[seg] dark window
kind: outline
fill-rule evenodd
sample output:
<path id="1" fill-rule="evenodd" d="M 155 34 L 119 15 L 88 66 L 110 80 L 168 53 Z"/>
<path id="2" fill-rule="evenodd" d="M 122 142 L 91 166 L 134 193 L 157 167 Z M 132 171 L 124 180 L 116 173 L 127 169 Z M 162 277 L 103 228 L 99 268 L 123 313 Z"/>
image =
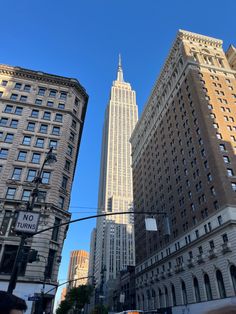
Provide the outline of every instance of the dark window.
<path id="1" fill-rule="evenodd" d="M 20 83 L 16 83 L 14 88 L 20 90 L 22 86 L 22 84 Z"/>
<path id="2" fill-rule="evenodd" d="M 17 158 L 18 161 L 25 161 L 26 160 L 27 152 L 23 151 L 20 151 Z"/>
<path id="3" fill-rule="evenodd" d="M 14 167 L 13 173 L 11 179 L 16 180 L 20 180 L 22 171 L 22 168 L 20 168 L 16 167 L 15 169 Z"/>
<path id="4" fill-rule="evenodd" d="M 68 145 L 67 154 L 71 156 L 72 156 L 73 152 L 73 150 L 72 146 Z"/>
<path id="5" fill-rule="evenodd" d="M 183 304 L 187 304 L 188 302 L 187 295 L 186 286 L 183 280 L 181 284 L 182 290 Z"/>
<path id="6" fill-rule="evenodd" d="M 29 136 L 24 136 L 22 144 L 29 146 L 31 143 L 31 137 Z"/>
<path id="7" fill-rule="evenodd" d="M 4 86 L 7 86 L 8 81 L 6 80 L 2 80 L 2 84 L 0 85 Z"/>
<path id="8" fill-rule="evenodd" d="M 49 112 L 44 112 L 43 117 L 43 119 L 48 120 L 52 119 L 51 118 L 51 113 Z"/>
<path id="9" fill-rule="evenodd" d="M 40 99 L 36 99 L 35 102 L 35 104 L 40 105 L 42 104 L 42 100 Z"/>
<path id="10" fill-rule="evenodd" d="M 64 169 L 68 171 L 70 171 L 70 163 L 71 165 L 70 161 L 66 160 L 65 163 Z"/>
<path id="11" fill-rule="evenodd" d="M 222 274 L 220 270 L 217 270 L 216 273 L 217 282 L 219 291 L 220 298 L 226 298 L 226 292 L 224 283 Z"/>
<path id="12" fill-rule="evenodd" d="M 31 117 L 38 118 L 39 114 L 39 111 L 34 109 L 33 109 L 31 113 Z"/>
<path id="13" fill-rule="evenodd" d="M 27 96 L 23 95 L 21 95 L 20 100 L 22 102 L 26 102 L 27 100 Z"/>
<path id="14" fill-rule="evenodd" d="M 14 134 L 7 133 L 5 138 L 4 142 L 8 143 L 12 143 L 14 138 Z"/>
<path id="15" fill-rule="evenodd" d="M 16 191 L 16 188 L 8 188 L 7 191 L 6 195 L 6 199 L 14 199 Z"/>
<path id="16" fill-rule="evenodd" d="M 213 299 L 211 287 L 209 277 L 206 273 L 204 276 L 204 282 L 206 291 L 207 299 L 207 300 L 211 300 Z"/>
<path id="17" fill-rule="evenodd" d="M 65 108 L 65 104 L 61 103 L 59 103 L 58 106 L 59 109 L 64 109 Z"/>
<path id="18" fill-rule="evenodd" d="M 65 100 L 67 99 L 67 93 L 65 92 L 61 92 L 60 95 L 60 99 Z"/>
<path id="19" fill-rule="evenodd" d="M 231 265 L 230 268 L 230 273 L 234 289 L 234 292 L 236 292 L 236 267 L 233 265 Z"/>
<path id="20" fill-rule="evenodd" d="M 6 235 L 9 223 L 11 218 L 12 212 L 10 211 L 5 211 L 5 213 L 4 217 L 2 221 L 2 224 L 0 230 L 0 235 L 2 235 L 2 236 Z"/>
<path id="21" fill-rule="evenodd" d="M 9 105 L 6 105 L 4 112 L 8 113 L 12 113 L 13 111 L 13 106 Z"/>
<path id="22" fill-rule="evenodd" d="M 6 149 L 2 148 L 1 150 L 0 148 L 0 159 L 6 159 L 8 156 L 8 149 Z"/>
<path id="23" fill-rule="evenodd" d="M 62 180 L 61 187 L 65 189 L 67 188 L 68 178 L 64 176 L 63 176 Z"/>
<path id="24" fill-rule="evenodd" d="M 62 114 L 56 113 L 55 117 L 55 121 L 60 122 L 62 122 L 63 118 Z"/>
<path id="25" fill-rule="evenodd" d="M 34 179 L 36 175 L 36 170 L 30 169 L 29 168 L 26 180 L 30 182 L 32 182 Z"/>
<path id="26" fill-rule="evenodd" d="M 48 125 L 42 124 L 40 126 L 39 132 L 46 134 L 48 130 Z"/>
<path id="27" fill-rule="evenodd" d="M 194 281 L 194 285 L 195 297 L 197 303 L 201 302 L 200 293 L 199 284 L 197 278 L 195 277 L 193 281 Z"/>
<path id="28" fill-rule="evenodd" d="M 46 106 L 53 107 L 54 103 L 52 101 L 48 101 L 47 104 L 48 105 Z"/>
<path id="29" fill-rule="evenodd" d="M 60 196 L 59 197 L 58 203 L 59 207 L 59 208 L 63 209 L 64 205 L 64 201 L 65 201 L 64 197 Z"/>
<path id="30" fill-rule="evenodd" d="M 37 153 L 33 153 L 31 162 L 34 163 L 39 164 L 40 162 L 41 154 Z"/>
<path id="31" fill-rule="evenodd" d="M 9 245 L 5 245 L 4 251 L 3 255 L 0 269 L 0 273 L 9 274 L 11 274 L 15 259 L 18 247 L 18 246 Z M 24 275 L 27 263 L 27 259 L 23 259 L 21 265 L 21 267 L 19 271 L 19 275 Z M 29 247 L 24 247 L 24 255 L 28 255 L 27 254 L 29 251 Z"/>
<path id="32" fill-rule="evenodd" d="M 33 122 L 28 122 L 27 130 L 30 131 L 34 131 L 35 129 L 35 123 Z"/>
<path id="33" fill-rule="evenodd" d="M 70 141 L 74 142 L 75 138 L 75 134 L 72 132 L 70 132 L 70 139 L 69 137 Z"/>
<path id="34" fill-rule="evenodd" d="M 0 126 L 6 126 L 8 122 L 8 118 L 1 118 L 0 121 Z"/>
<path id="35" fill-rule="evenodd" d="M 11 94 L 10 99 L 13 100 L 17 100 L 18 94 Z"/>
<path id="36" fill-rule="evenodd" d="M 29 92 L 30 92 L 31 88 L 31 86 L 29 85 L 25 85 L 24 87 L 24 91 Z"/>
<path id="37" fill-rule="evenodd" d="M 72 125 L 71 123 L 72 128 L 76 129 L 76 121 L 74 120 L 72 120 Z"/>
<path id="38" fill-rule="evenodd" d="M 35 146 L 42 148 L 44 147 L 44 139 L 42 138 L 37 138 L 36 141 Z"/>
<path id="39" fill-rule="evenodd" d="M 60 127 L 53 126 L 52 133 L 52 134 L 57 135 L 61 134 L 60 133 Z"/>
<path id="40" fill-rule="evenodd" d="M 15 119 L 11 120 L 10 125 L 10 127 L 15 128 L 19 127 L 18 126 L 18 120 L 13 120 Z"/>
<path id="41" fill-rule="evenodd" d="M 22 114 L 23 108 L 21 107 L 16 107 L 15 112 L 15 114 L 20 115 Z"/>
<path id="42" fill-rule="evenodd" d="M 21 199 L 24 201 L 28 201 L 30 198 L 31 191 L 29 190 L 23 190 L 22 197 Z"/>
<path id="43" fill-rule="evenodd" d="M 0 97 L 2 97 L 3 93 L 4 92 L 0 91 Z"/>
<path id="44" fill-rule="evenodd" d="M 45 279 L 51 279 L 52 274 L 53 272 L 54 260 L 56 255 L 56 251 L 51 249 L 49 249 L 48 260 L 47 258 L 47 263 L 45 271 Z"/>
<path id="45" fill-rule="evenodd" d="M 42 176 L 42 183 L 45 184 L 49 184 L 50 178 L 50 172 L 46 171 L 43 171 Z"/>
<path id="46" fill-rule="evenodd" d="M 57 149 L 57 144 L 59 143 L 55 140 L 50 140 L 49 146 L 50 148 L 53 147 L 53 149 Z"/>
<path id="47" fill-rule="evenodd" d="M 38 91 L 38 95 L 44 96 L 45 94 L 46 89 L 45 88 L 41 88 L 41 86 Z"/>
<path id="48" fill-rule="evenodd" d="M 52 231 L 52 235 L 51 239 L 54 241 L 57 241 L 58 240 L 59 228 L 60 227 L 56 227 L 55 229 L 55 226 L 60 224 L 61 223 L 61 219 L 60 219 L 56 217 L 55 218 L 54 225 L 54 229 Z"/>
<path id="49" fill-rule="evenodd" d="M 37 202 L 45 202 L 46 200 L 46 191 L 39 191 L 37 199 Z"/>
<path id="50" fill-rule="evenodd" d="M 56 97 L 57 91 L 55 90 L 50 90 L 49 95 L 49 97 Z"/>

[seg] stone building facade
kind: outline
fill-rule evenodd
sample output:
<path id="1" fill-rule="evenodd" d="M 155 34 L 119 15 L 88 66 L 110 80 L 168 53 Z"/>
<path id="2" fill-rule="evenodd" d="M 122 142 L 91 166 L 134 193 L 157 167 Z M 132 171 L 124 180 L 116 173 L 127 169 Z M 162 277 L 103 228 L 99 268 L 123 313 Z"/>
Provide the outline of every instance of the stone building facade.
<path id="1" fill-rule="evenodd" d="M 133 164 L 134 211 L 149 211 L 152 216 L 156 211 L 168 214 L 171 227 L 171 236 L 164 237 L 164 215 L 156 215 L 158 232 L 145 231 L 143 215 L 135 215 L 136 267 L 136 296 L 137 308 L 147 310 L 163 310 L 172 308 L 172 313 L 197 313 L 220 304 L 229 303 L 235 298 L 236 286 L 236 248 L 235 244 L 236 190 L 236 74 L 233 64 L 236 50 L 232 48 L 225 54 L 222 48 L 222 40 L 180 30 L 159 77 L 156 82 L 140 119 L 131 137 Z"/>
<path id="2" fill-rule="evenodd" d="M 68 274 L 68 280 L 71 281 L 68 284 L 70 288 L 75 287 L 77 287 L 81 285 L 86 285 L 89 279 L 84 277 L 88 277 L 89 256 L 89 253 L 83 250 L 76 250 L 71 252 L 70 257 L 70 262 Z M 82 278 L 84 279 L 79 279 Z"/>
<path id="3" fill-rule="evenodd" d="M 40 213 L 39 230 L 69 221 L 70 217 L 68 210 L 72 185 L 84 122 L 88 98 L 85 90 L 80 84 L 78 80 L 12 66 L 0 65 L 0 208 L 0 288 L 6 291 L 19 242 L 19 238 L 14 230 L 15 223 L 18 212 L 26 209 L 26 204 L 35 185 L 33 181 L 45 158 L 47 152 L 51 146 L 58 160 L 53 164 L 46 164 L 42 173 L 42 181 L 39 194 L 33 211 Z M 30 296 L 40 293 L 44 285 L 44 293 L 57 286 L 57 277 L 63 243 L 67 232 L 67 226 L 47 231 L 27 240 L 25 247 L 26 254 L 31 248 L 38 251 L 38 261 L 31 263 L 27 263 L 26 259 L 23 261 L 14 293 L 26 299 Z M 55 295 L 55 290 L 45 297 L 44 307 L 50 307 L 51 300 Z M 32 302 L 28 302 L 29 312 L 38 305 Z"/>

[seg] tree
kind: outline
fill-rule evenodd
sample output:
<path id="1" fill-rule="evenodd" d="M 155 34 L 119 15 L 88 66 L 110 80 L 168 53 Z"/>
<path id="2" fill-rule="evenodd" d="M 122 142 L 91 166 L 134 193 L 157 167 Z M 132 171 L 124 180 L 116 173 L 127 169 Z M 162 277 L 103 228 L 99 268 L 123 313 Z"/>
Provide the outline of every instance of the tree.
<path id="1" fill-rule="evenodd" d="M 80 285 L 82 286 L 72 288 L 67 294 L 65 300 L 61 302 L 56 312 L 58 314 L 65 314 L 71 309 L 75 309 L 76 313 L 81 311 L 85 305 L 85 304 L 89 303 L 93 290 L 93 287 L 90 285 Z"/>

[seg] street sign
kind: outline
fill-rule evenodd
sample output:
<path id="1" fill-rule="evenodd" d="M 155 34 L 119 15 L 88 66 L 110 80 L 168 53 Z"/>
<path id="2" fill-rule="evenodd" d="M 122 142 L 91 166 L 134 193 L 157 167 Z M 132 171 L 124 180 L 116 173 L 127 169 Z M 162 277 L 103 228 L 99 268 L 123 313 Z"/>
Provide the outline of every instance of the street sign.
<path id="1" fill-rule="evenodd" d="M 27 211 L 20 211 L 18 215 L 15 227 L 15 231 L 19 231 L 25 233 L 34 233 L 37 231 L 40 214 L 38 213 L 31 212 Z"/>
<path id="2" fill-rule="evenodd" d="M 40 297 L 38 296 L 29 296 L 28 299 L 28 301 L 39 301 L 40 299 Z"/>

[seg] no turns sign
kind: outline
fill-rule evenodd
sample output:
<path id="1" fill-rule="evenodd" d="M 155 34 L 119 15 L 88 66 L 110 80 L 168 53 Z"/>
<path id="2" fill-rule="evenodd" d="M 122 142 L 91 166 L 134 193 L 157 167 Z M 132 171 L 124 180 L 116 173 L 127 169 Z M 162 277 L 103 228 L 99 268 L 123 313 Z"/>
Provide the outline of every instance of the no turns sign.
<path id="1" fill-rule="evenodd" d="M 15 227 L 15 231 L 19 231 L 25 233 L 34 233 L 37 231 L 40 214 L 27 211 L 20 211 L 18 215 Z"/>

